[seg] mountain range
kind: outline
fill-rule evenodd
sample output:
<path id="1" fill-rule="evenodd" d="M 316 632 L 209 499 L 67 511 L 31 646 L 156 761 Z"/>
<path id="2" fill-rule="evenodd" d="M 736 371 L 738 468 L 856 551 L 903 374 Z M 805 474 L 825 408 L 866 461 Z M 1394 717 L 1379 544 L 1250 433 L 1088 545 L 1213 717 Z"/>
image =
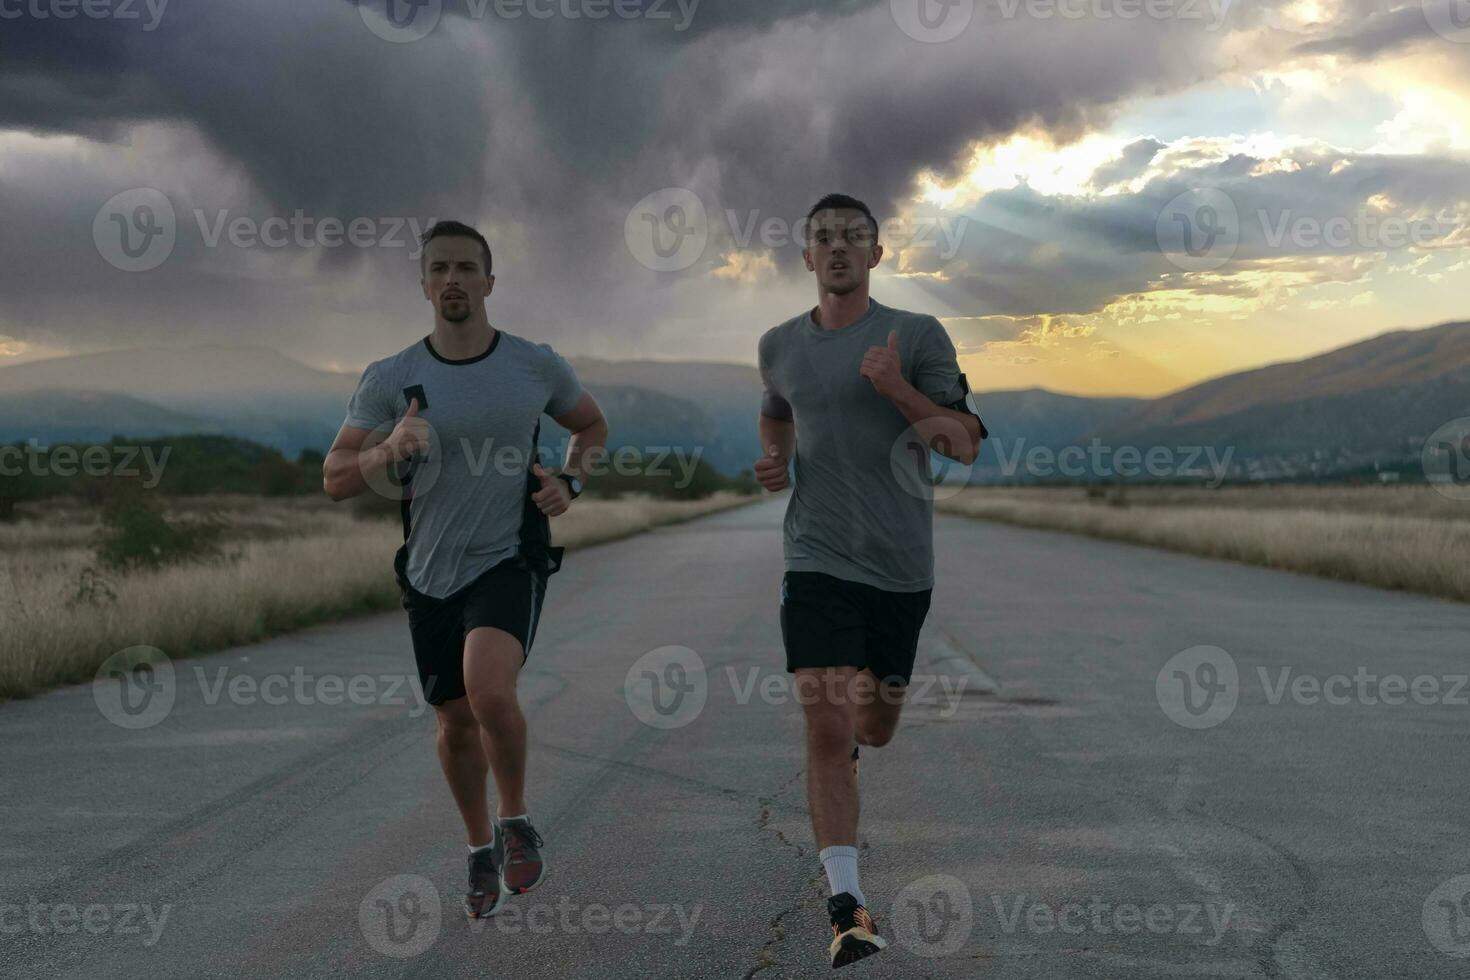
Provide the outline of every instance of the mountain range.
<path id="1" fill-rule="evenodd" d="M 1093 398 L 1033 389 L 977 393 L 977 400 L 992 437 L 974 473 L 978 479 L 1015 479 L 1014 453 L 1039 447 L 1055 452 L 1070 446 L 1205 447 L 1232 454 L 1235 476 L 1274 477 L 1326 476 L 1415 458 L 1427 436 L 1449 420 L 1470 415 L 1470 321 L 1422 329 L 1398 330 L 1305 359 L 1229 374 L 1156 398 Z M 318 370 L 266 347 L 208 345 L 116 351 L 59 357 L 0 368 L 0 445 L 33 439 L 45 443 L 205 432 L 244 436 L 293 456 L 303 449 L 325 450 L 336 433 L 359 374 Z M 604 406 L 617 446 L 699 448 L 708 463 L 729 475 L 746 468 L 760 453 L 755 423 L 762 385 L 753 366 L 712 362 L 614 361 L 573 357 L 580 379 Z"/>

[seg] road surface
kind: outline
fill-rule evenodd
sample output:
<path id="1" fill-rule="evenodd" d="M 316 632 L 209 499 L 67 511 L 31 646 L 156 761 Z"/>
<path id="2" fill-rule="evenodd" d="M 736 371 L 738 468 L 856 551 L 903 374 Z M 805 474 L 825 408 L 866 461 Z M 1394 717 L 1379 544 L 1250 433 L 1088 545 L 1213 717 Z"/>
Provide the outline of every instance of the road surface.
<path id="1" fill-rule="evenodd" d="M 531 813 L 547 839 L 551 877 L 495 920 L 469 924 L 458 907 L 466 871 L 462 832 L 434 757 L 432 717 L 401 683 L 412 670 L 404 615 L 381 614 L 174 664 L 154 676 L 148 699 L 108 680 L 0 707 L 4 885 L 0 889 L 0 962 L 11 977 L 792 977 L 827 975 L 825 891 L 805 812 L 800 710 L 788 696 L 776 616 L 783 498 L 574 554 L 556 577 L 521 691 L 531 730 Z M 917 675 L 927 687 L 891 746 L 863 754 L 863 886 L 892 948 L 845 975 L 908 978 L 1464 977 L 1470 945 L 1470 857 L 1466 844 L 1467 665 L 1470 607 L 1079 537 L 936 517 L 938 581 Z"/>

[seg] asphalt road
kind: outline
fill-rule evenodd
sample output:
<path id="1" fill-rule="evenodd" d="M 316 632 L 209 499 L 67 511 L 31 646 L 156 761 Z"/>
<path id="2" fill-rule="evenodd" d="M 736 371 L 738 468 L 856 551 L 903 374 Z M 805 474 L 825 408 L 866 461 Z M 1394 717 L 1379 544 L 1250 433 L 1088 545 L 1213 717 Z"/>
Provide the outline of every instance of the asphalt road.
<path id="1" fill-rule="evenodd" d="M 432 718 L 401 682 L 412 672 L 405 617 L 392 612 L 172 665 L 156 675 L 148 698 L 108 680 L 0 707 L 0 975 L 22 977 L 787 977 L 827 975 L 825 891 L 805 812 L 800 710 L 788 696 L 776 616 L 782 499 L 572 555 L 555 579 L 521 693 L 531 727 L 531 813 L 548 841 L 549 880 L 492 921 L 469 924 L 459 909 L 465 861 L 461 830 L 434 757 Z M 907 720 L 892 746 L 863 755 L 863 886 L 892 948 L 845 975 L 902 978 L 1464 977 L 1470 942 L 1470 849 L 1466 847 L 1470 607 L 1072 536 L 938 517 L 938 582 Z"/>

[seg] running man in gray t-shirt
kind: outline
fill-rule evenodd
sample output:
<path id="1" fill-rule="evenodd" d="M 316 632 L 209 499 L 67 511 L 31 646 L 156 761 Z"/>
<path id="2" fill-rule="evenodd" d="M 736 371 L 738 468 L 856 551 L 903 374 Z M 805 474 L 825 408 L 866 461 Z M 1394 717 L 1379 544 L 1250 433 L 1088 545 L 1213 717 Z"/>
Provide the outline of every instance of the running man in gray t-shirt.
<path id="1" fill-rule="evenodd" d="M 965 464 L 973 463 L 985 433 L 950 339 L 936 318 L 892 309 L 869 299 L 869 274 L 882 258 L 877 222 L 865 204 L 843 195 L 829 195 L 808 215 L 807 268 L 817 274 L 818 307 L 768 331 L 759 339 L 758 360 L 765 391 L 759 422 L 765 456 L 755 464 L 756 477 L 772 492 L 789 486 L 788 465 L 794 458 L 795 480 L 784 523 L 785 574 L 782 581 L 780 619 L 787 661 L 806 720 L 809 800 L 813 829 L 830 887 L 831 957 L 836 968 L 884 948 L 857 878 L 857 745 L 887 745 L 897 726 L 933 584 L 931 450 Z"/>
<path id="2" fill-rule="evenodd" d="M 369 364 L 349 405 L 345 423 L 324 463 L 324 489 L 336 501 L 372 490 L 400 500 L 405 542 L 394 562 L 424 695 L 437 711 L 439 759 L 466 828 L 469 846 L 469 888 L 463 905 L 471 918 L 493 915 L 508 895 L 526 892 L 544 878 L 543 841 L 528 819 L 524 794 L 528 731 L 516 697 L 516 679 L 532 646 L 549 576 L 558 568 L 561 551 L 551 545 L 548 519 L 564 512 L 581 491 L 583 465 L 605 447 L 608 426 L 566 361 L 549 348 L 491 327 L 483 306 L 494 285 L 490 249 L 477 230 L 456 222 L 439 222 L 423 236 L 422 288 L 435 313 L 433 333 L 397 354 Z M 572 433 L 561 474 L 549 475 L 535 456 L 543 412 Z M 493 771 L 498 797 L 498 820 L 491 826 L 486 796 L 487 769 Z"/>

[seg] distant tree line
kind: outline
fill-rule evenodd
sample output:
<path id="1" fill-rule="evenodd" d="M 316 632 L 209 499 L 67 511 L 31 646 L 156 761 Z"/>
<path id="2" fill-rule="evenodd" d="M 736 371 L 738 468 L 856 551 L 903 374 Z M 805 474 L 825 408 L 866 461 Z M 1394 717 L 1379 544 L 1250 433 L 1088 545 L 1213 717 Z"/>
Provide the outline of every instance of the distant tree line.
<path id="1" fill-rule="evenodd" d="M 196 496 L 216 494 L 240 494 L 273 497 L 322 493 L 322 452 L 305 448 L 293 461 L 274 449 L 247 439 L 218 435 L 194 435 L 142 440 L 117 435 L 105 443 L 60 443 L 44 447 L 23 443 L 0 446 L 0 520 L 13 520 L 18 502 L 67 496 L 102 507 L 152 491 L 167 496 Z M 748 471 L 735 478 L 725 477 L 700 460 L 689 472 L 654 466 L 628 476 L 629 466 L 589 481 L 589 495 L 604 496 L 639 493 L 670 499 L 695 499 L 723 490 L 754 493 L 757 487 Z M 358 503 L 358 510 L 397 514 L 397 503 L 381 498 Z"/>

